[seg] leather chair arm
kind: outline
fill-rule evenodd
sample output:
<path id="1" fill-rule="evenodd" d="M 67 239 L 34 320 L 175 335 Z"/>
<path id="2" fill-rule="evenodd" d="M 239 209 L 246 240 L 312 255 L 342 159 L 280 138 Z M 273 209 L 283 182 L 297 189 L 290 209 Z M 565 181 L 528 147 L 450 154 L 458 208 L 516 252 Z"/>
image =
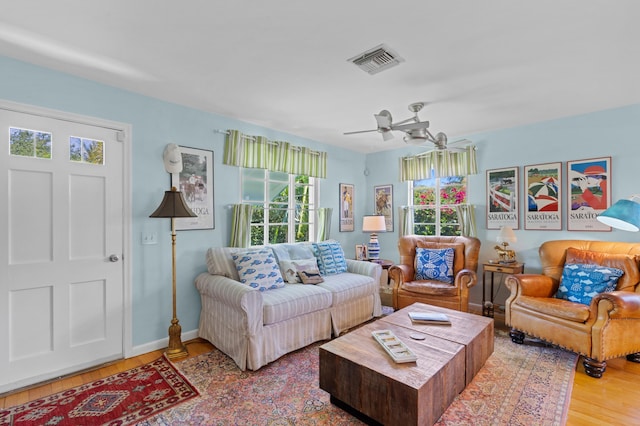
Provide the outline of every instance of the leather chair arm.
<path id="1" fill-rule="evenodd" d="M 397 264 L 389 267 L 389 275 L 392 280 L 394 280 L 395 286 L 396 286 L 407 281 L 411 281 L 414 276 L 414 268 L 408 265 L 402 264 Z"/>
<path id="2" fill-rule="evenodd" d="M 464 269 L 459 271 L 455 278 L 454 283 L 456 287 L 461 288 L 464 286 L 470 288 L 476 285 L 477 281 L 477 276 L 476 272 L 469 269 Z"/>
<path id="3" fill-rule="evenodd" d="M 559 281 L 548 276 L 537 274 L 516 274 L 512 275 L 508 275 L 504 283 L 511 292 L 512 296 L 549 297 L 553 297 L 557 291 L 559 286 Z"/>
<path id="4" fill-rule="evenodd" d="M 593 298 L 590 306 L 591 312 L 597 312 L 599 301 L 609 301 L 613 306 L 609 313 L 609 317 L 612 319 L 618 319 L 627 318 L 640 319 L 640 294 L 626 291 L 613 291 L 615 292 L 604 293 L 600 293 Z"/>

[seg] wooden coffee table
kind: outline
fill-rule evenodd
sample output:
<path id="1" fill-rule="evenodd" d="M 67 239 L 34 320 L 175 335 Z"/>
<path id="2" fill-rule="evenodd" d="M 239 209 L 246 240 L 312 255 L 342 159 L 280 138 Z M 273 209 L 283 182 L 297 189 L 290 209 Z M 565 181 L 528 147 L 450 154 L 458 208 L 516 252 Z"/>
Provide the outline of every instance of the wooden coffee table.
<path id="1" fill-rule="evenodd" d="M 350 408 L 365 416 L 365 420 L 388 425 L 430 425 L 436 422 L 453 400 L 465 388 L 493 351 L 493 319 L 424 304 L 417 303 L 346 334 L 325 344 L 320 347 L 320 388 L 330 393 L 332 402 L 345 408 Z M 395 363 L 371 335 L 372 330 L 390 329 L 399 338 L 417 355 L 418 361 L 409 363 Z M 453 325 L 414 325 L 406 314 L 410 311 L 447 313 Z M 425 335 L 425 340 L 415 340 L 410 337 L 416 333 Z"/>

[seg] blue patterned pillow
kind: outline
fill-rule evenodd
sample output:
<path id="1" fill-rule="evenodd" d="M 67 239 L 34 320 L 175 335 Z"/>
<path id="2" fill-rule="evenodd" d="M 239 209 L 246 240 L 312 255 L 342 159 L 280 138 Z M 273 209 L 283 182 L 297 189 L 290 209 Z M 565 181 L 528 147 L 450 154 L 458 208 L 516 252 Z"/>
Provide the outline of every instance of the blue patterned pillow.
<path id="1" fill-rule="evenodd" d="M 325 241 L 327 242 L 313 243 L 313 247 L 314 253 L 317 259 L 318 267 L 321 275 L 332 275 L 347 272 L 347 265 L 343 250 L 339 242 L 333 241 Z"/>
<path id="2" fill-rule="evenodd" d="M 453 270 L 454 248 L 440 249 L 428 249 L 417 247 L 415 259 L 415 280 L 436 280 L 451 284 L 453 283 Z"/>
<path id="3" fill-rule="evenodd" d="M 240 278 L 240 282 L 262 291 L 284 287 L 285 283 L 281 275 L 279 267 L 271 249 L 257 249 L 238 252 L 231 254 Z"/>
<path id="4" fill-rule="evenodd" d="M 623 275 L 624 271 L 620 269 L 591 264 L 576 264 L 570 263 L 565 264 L 562 275 L 560 285 L 555 297 L 562 299 L 584 304 L 589 305 L 593 297 L 599 293 L 615 291 L 618 279 Z"/>

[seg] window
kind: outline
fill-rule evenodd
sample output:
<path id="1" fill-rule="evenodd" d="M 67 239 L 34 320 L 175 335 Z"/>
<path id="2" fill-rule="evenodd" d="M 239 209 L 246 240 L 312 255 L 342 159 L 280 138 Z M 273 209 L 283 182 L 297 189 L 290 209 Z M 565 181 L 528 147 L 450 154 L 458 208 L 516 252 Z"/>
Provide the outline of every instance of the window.
<path id="1" fill-rule="evenodd" d="M 435 178 L 413 181 L 409 183 L 412 196 L 410 202 L 410 210 L 413 214 L 413 233 L 419 235 L 452 236 L 462 235 L 456 212 L 455 205 L 467 203 L 467 178 L 463 176 L 453 177 Z"/>
<path id="2" fill-rule="evenodd" d="M 10 154 L 16 156 L 22 156 L 49 159 L 51 158 L 51 151 L 52 135 L 51 133 L 34 130 L 10 127 L 9 129 L 10 135 Z"/>
<path id="3" fill-rule="evenodd" d="M 317 203 L 317 179 L 301 175 L 292 175 L 281 172 L 275 172 L 261 169 L 246 168 L 242 170 L 242 202 L 254 206 L 252 215 L 251 232 L 251 245 L 255 245 L 307 241 L 312 240 L 315 235 L 315 210 Z"/>

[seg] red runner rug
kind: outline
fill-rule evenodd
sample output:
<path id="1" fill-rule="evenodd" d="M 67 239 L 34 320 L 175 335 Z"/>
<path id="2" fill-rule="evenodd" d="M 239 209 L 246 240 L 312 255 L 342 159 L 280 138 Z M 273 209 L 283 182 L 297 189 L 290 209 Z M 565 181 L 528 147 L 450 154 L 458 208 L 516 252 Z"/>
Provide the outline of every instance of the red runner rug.
<path id="1" fill-rule="evenodd" d="M 164 356 L 151 363 L 33 401 L 6 409 L 0 409 L 0 425 L 54 425 L 58 426 L 127 425 L 131 425 L 198 395 L 198 391 L 174 367 Z"/>

